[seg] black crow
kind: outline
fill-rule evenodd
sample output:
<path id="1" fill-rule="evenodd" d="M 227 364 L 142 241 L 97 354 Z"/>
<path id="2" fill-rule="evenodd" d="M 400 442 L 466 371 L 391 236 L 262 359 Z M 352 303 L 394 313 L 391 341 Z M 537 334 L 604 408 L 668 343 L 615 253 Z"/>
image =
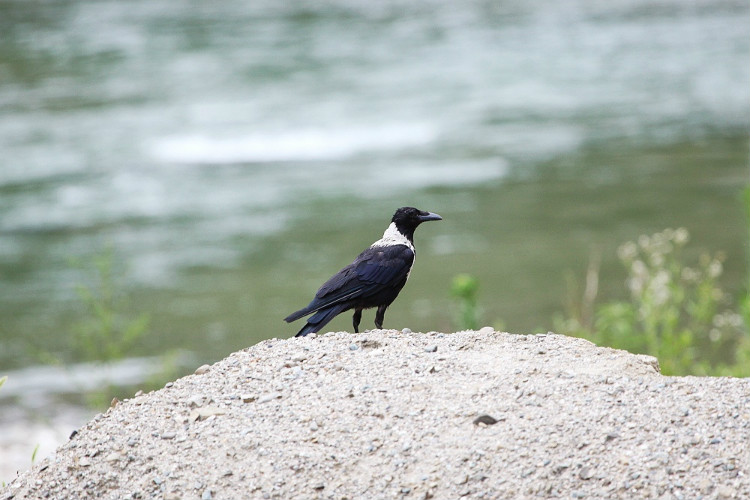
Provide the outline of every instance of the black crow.
<path id="1" fill-rule="evenodd" d="M 378 307 L 374 322 L 377 328 L 382 328 L 385 312 L 387 308 L 396 298 L 408 279 L 415 259 L 415 251 L 413 241 L 414 230 L 423 222 L 443 219 L 438 214 L 422 211 L 412 207 L 402 207 L 396 211 L 389 226 L 384 233 L 383 237 L 361 253 L 352 263 L 341 270 L 322 285 L 308 306 L 285 317 L 285 322 L 291 322 L 313 313 L 296 336 L 303 336 L 313 332 L 317 332 L 337 315 L 347 310 L 354 309 L 353 321 L 354 331 L 357 333 L 363 309 Z"/>

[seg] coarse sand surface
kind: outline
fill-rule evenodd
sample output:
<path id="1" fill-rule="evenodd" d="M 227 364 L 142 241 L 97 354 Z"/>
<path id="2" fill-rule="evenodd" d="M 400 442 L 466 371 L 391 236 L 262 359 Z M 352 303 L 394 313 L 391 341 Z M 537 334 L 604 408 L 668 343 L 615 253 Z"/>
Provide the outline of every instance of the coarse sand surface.
<path id="1" fill-rule="evenodd" d="M 51 456 L 0 489 L 0 500 L 33 498 L 68 499 L 336 499 L 579 498 L 750 499 L 750 379 L 661 376 L 656 358 L 600 347 L 584 340 L 557 335 L 516 335 L 485 329 L 447 334 L 384 330 L 353 334 L 341 332 L 262 342 L 157 390 L 122 402 L 87 423 Z"/>

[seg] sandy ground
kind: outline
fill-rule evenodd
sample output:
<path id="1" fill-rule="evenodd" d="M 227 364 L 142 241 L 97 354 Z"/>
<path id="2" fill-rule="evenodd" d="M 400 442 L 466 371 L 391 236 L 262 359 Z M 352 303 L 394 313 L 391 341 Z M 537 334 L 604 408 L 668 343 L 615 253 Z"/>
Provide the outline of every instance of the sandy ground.
<path id="1" fill-rule="evenodd" d="M 124 402 L 87 423 L 51 457 L 43 460 L 0 491 L 0 500 L 15 498 L 161 498 L 165 499 L 300 498 L 342 499 L 415 498 L 750 498 L 750 380 L 660 376 L 655 358 L 597 347 L 587 341 L 555 335 L 513 335 L 485 330 L 450 334 L 372 331 L 361 334 L 332 333 L 317 337 L 265 341 L 155 391 Z"/>

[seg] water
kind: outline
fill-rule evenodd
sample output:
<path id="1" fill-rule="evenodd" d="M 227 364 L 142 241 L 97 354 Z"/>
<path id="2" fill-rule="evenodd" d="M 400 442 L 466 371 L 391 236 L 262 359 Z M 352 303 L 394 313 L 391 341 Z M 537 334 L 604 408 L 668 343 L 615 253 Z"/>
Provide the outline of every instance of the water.
<path id="1" fill-rule="evenodd" d="M 151 313 L 153 334 L 138 347 L 142 356 L 181 346 L 211 360 L 263 338 L 294 333 L 279 319 L 305 302 L 318 284 L 381 234 L 394 208 L 410 203 L 443 214 L 445 222 L 419 231 L 420 262 L 400 307 L 386 317 L 386 326 L 410 325 L 414 329 L 451 329 L 446 289 L 453 273 L 469 270 L 481 276 L 487 321 L 501 316 L 512 330 L 549 326 L 551 312 L 562 303 L 563 269 L 584 267 L 592 243 L 610 250 L 623 239 L 671 225 L 689 225 L 700 248 L 728 251 L 729 287 L 737 289 L 742 275 L 743 228 L 733 196 L 745 181 L 750 123 L 750 6 L 741 1 L 475 2 L 262 2 L 176 2 L 148 1 L 45 2 L 3 1 L 0 10 L 0 368 L 9 370 L 33 363 L 29 343 L 70 354 L 67 333 L 81 313 L 74 286 L 91 278 L 70 260 L 86 263 L 110 245 L 117 255 L 118 286 L 130 296 L 133 310 Z M 348 317 L 331 327 L 348 328 Z"/>
<path id="2" fill-rule="evenodd" d="M 590 253 L 602 253 L 602 297 L 621 295 L 623 274 L 613 255 L 619 242 L 668 227 L 686 226 L 692 233 L 689 256 L 721 250 L 727 254 L 725 288 L 739 293 L 746 273 L 746 228 L 737 193 L 746 184 L 750 125 L 750 5 L 740 1 L 631 0 L 564 2 L 319 1 L 313 2 L 36 1 L 0 1 L 0 375 L 11 375 L 0 393 L 1 481 L 28 466 L 36 443 L 44 457 L 93 413 L 63 400 L 81 380 L 142 386 L 155 369 L 152 357 L 168 350 L 183 349 L 200 365 L 268 337 L 292 335 L 298 328 L 279 319 L 307 302 L 316 286 L 380 235 L 395 207 L 410 204 L 441 213 L 445 219 L 417 232 L 418 263 L 410 282 L 386 316 L 386 327 L 452 331 L 454 327 L 448 288 L 458 271 L 478 275 L 485 323 L 503 321 L 509 330 L 521 333 L 551 328 L 552 313 L 563 308 L 566 272 L 582 278 Z M 76 285 L 95 283 L 91 262 L 112 247 L 116 287 L 126 298 L 124 315 L 151 314 L 149 334 L 137 344 L 132 357 L 103 370 L 89 364 L 72 348 L 70 334 L 87 315 L 76 295 Z M 39 348 L 75 363 L 64 372 L 37 365 Z M 350 317 L 334 319 L 330 328 L 349 328 Z M 363 327 L 371 327 L 372 315 L 364 314 Z"/>

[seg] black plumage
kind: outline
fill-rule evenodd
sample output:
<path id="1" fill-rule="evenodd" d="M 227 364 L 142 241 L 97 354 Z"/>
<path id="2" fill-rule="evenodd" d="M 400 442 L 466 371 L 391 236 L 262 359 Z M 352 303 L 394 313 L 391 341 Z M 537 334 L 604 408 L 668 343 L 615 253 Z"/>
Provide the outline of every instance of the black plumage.
<path id="1" fill-rule="evenodd" d="M 407 281 L 415 259 L 413 240 L 414 231 L 423 222 L 443 219 L 439 215 L 409 207 L 402 207 L 396 211 L 382 238 L 365 250 L 350 264 L 342 269 L 321 286 L 308 306 L 285 317 L 285 322 L 291 322 L 308 315 L 312 314 L 296 336 L 303 336 L 309 333 L 317 332 L 337 315 L 345 311 L 354 309 L 353 321 L 354 331 L 358 332 L 362 310 L 377 307 L 375 322 L 376 328 L 382 328 L 385 312 L 387 308 L 395 299 Z"/>

